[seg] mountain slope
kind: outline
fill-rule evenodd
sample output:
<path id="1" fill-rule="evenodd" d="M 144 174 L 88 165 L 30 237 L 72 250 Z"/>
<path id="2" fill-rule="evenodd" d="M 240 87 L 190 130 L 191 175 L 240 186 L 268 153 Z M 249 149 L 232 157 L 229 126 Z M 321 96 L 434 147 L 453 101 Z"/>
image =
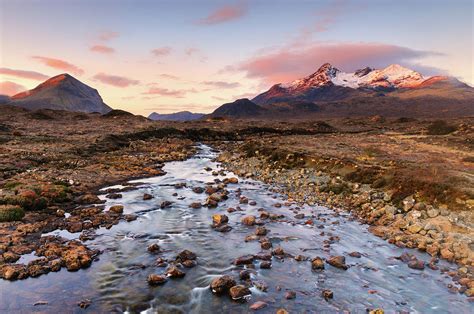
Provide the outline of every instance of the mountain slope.
<path id="1" fill-rule="evenodd" d="M 209 115 L 212 117 L 225 117 L 244 118 L 248 118 L 257 117 L 265 114 L 267 110 L 259 106 L 253 102 L 248 99 L 244 98 L 245 99 L 239 99 L 231 103 L 224 104 L 218 108 L 212 113 Z"/>
<path id="2" fill-rule="evenodd" d="M 11 97 L 10 105 L 19 106 L 30 110 L 43 109 L 50 109 L 71 111 L 84 112 L 92 112 L 107 113 L 112 109 L 104 103 L 97 90 L 92 88 L 76 79 L 68 74 L 62 74 L 51 78 L 31 90 L 17 94 Z"/>
<path id="3" fill-rule="evenodd" d="M 205 115 L 201 113 L 194 113 L 187 111 L 179 111 L 181 112 L 177 112 L 169 114 L 161 114 L 154 112 L 149 115 L 148 118 L 152 120 L 160 121 L 164 120 L 171 121 L 190 121 L 199 119 Z"/>
<path id="4" fill-rule="evenodd" d="M 214 112 L 225 112 L 226 116 L 240 118 L 244 117 L 275 118 L 296 118 L 356 116 L 368 116 L 376 114 L 391 116 L 442 117 L 447 116 L 454 117 L 474 115 L 474 88 L 467 85 L 452 77 L 441 76 L 425 77 L 416 71 L 394 64 L 378 70 L 367 67 L 351 73 L 345 73 L 327 63 L 321 66 L 318 70 L 310 75 L 286 84 L 276 84 L 267 91 L 256 96 L 252 101 L 253 105 L 251 114 L 244 114 L 247 110 L 234 103 L 221 106 Z"/>

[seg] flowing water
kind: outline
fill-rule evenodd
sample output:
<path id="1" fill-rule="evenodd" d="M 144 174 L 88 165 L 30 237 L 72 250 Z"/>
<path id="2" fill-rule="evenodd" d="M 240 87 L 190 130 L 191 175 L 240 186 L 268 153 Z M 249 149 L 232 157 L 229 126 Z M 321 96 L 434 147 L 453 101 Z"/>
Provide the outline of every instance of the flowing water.
<path id="1" fill-rule="evenodd" d="M 12 282 L 0 281 L 0 313 L 60 312 L 149 312 L 170 313 L 248 312 L 250 303 L 264 300 L 269 306 L 259 311 L 273 313 L 283 307 L 291 313 L 312 312 L 339 312 L 346 310 L 356 313 L 365 313 L 367 309 L 382 308 L 391 313 L 399 311 L 445 313 L 472 313 L 473 308 L 464 296 L 448 292 L 447 285 L 451 282 L 449 276 L 427 268 L 422 271 L 410 269 L 407 265 L 394 258 L 407 251 L 393 246 L 369 233 L 366 227 L 343 214 L 337 215 L 327 208 L 314 206 L 300 206 L 300 212 L 308 216 L 315 215 L 314 225 L 304 225 L 305 219 L 293 219 L 296 205 L 275 207 L 276 203 L 285 204 L 284 197 L 273 192 L 270 186 L 254 180 L 241 178 L 239 183 L 228 186 L 229 198 L 214 209 L 193 209 L 188 206 L 193 202 L 204 202 L 207 195 L 195 193 L 190 189 L 226 176 L 214 176 L 203 168 L 219 169 L 219 164 L 211 160 L 216 156 L 209 147 L 202 145 L 199 154 L 189 160 L 167 163 L 163 169 L 168 173 L 164 176 L 138 180 L 138 189 L 122 193 L 123 199 L 107 200 L 106 207 L 118 204 L 125 205 L 125 213 L 139 214 L 138 219 L 132 222 L 122 222 L 111 229 L 98 229 L 96 239 L 85 242 L 88 246 L 102 250 L 99 261 L 94 262 L 90 268 L 74 272 L 63 270 L 36 278 Z M 289 218 L 287 222 L 269 221 L 265 224 L 274 247 L 280 246 L 288 253 L 295 255 L 317 256 L 344 255 L 350 268 L 346 271 L 327 265 L 323 272 L 312 272 L 310 261 L 298 262 L 291 258 L 281 260 L 273 259 L 271 269 L 259 269 L 257 260 L 251 279 L 268 284 L 267 293 L 252 287 L 252 298 L 245 304 L 234 302 L 227 296 L 216 296 L 211 293 L 208 283 L 217 276 L 230 273 L 237 279 L 240 268 L 231 264 L 234 259 L 247 254 L 255 254 L 261 251 L 259 241 L 245 242 L 245 237 L 254 233 L 255 227 L 244 226 L 239 222 L 244 215 L 259 215 L 258 209 L 263 208 L 271 213 L 282 214 Z M 165 269 L 154 266 L 157 256 L 173 259 L 184 248 L 195 252 L 198 257 L 198 266 L 185 270 L 186 276 L 181 279 L 171 279 L 162 286 L 150 287 L 145 280 L 150 273 L 163 273 Z M 216 232 L 210 226 L 213 213 L 226 213 L 233 230 L 227 233 Z M 155 255 L 147 253 L 147 246 L 157 242 L 165 252 Z M 242 195 L 256 201 L 257 205 L 239 204 L 239 188 Z M 332 289 L 335 297 L 327 301 L 320 296 L 323 289 Z M 85 310 L 79 308 L 76 303 L 89 298 L 93 303 Z M 325 250 L 324 246 L 332 235 L 341 238 Z M 294 290 L 298 296 L 292 300 L 285 300 L 285 292 Z M 238 206 L 244 210 L 227 214 L 226 208 Z M 165 200 L 174 202 L 169 208 L 161 209 L 160 204 Z M 363 254 L 361 258 L 354 258 L 347 255 L 355 250 Z M 153 200 L 143 200 L 143 193 L 153 194 Z M 410 251 L 427 262 L 428 255 Z M 60 235 L 69 238 L 79 236 L 62 231 Z M 174 184 L 186 182 L 187 187 L 176 189 Z M 30 261 L 33 256 L 26 256 L 23 260 Z M 453 264 L 439 264 L 454 268 Z"/>

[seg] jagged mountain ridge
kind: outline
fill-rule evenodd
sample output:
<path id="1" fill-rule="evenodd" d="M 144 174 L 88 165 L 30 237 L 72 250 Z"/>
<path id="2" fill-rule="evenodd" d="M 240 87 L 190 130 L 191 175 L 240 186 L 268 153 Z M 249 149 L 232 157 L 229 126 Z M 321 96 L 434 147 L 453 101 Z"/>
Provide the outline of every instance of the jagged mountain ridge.
<path id="1" fill-rule="evenodd" d="M 149 119 L 157 121 L 188 121 L 197 120 L 203 117 L 205 115 L 201 113 L 193 113 L 189 111 L 179 111 L 181 112 L 177 112 L 169 114 L 161 114 L 154 112 L 149 115 L 148 118 Z"/>
<path id="2" fill-rule="evenodd" d="M 68 74 L 61 74 L 50 78 L 33 89 L 12 96 L 8 104 L 21 107 L 32 110 L 43 109 L 49 109 L 82 112 L 98 112 L 103 114 L 108 112 L 113 109 L 105 104 L 97 90 L 85 84 Z"/>

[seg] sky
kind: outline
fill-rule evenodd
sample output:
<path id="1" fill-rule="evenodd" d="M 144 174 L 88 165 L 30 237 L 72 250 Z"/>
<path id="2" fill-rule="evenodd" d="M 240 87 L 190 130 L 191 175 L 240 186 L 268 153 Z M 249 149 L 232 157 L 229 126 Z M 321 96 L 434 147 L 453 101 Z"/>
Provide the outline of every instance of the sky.
<path id="1" fill-rule="evenodd" d="M 208 113 L 222 104 L 240 98 L 251 98 L 278 83 L 284 83 L 313 73 L 326 61 L 343 71 L 351 71 L 368 66 L 382 68 L 394 63 L 419 71 L 424 75 L 449 75 L 474 86 L 474 41 L 473 32 L 474 0 L 401 0 L 397 1 L 377 0 L 167 0 L 0 0 L 0 94 L 12 95 L 33 88 L 48 78 L 65 72 L 97 89 L 108 106 L 147 116 L 152 112 L 167 113 L 185 110 Z"/>

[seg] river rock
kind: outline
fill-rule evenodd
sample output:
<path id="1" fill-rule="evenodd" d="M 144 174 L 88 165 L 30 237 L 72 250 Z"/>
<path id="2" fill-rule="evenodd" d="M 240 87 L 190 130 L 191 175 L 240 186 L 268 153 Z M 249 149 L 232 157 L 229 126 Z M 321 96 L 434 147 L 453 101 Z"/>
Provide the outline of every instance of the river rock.
<path id="1" fill-rule="evenodd" d="M 147 278 L 147 282 L 151 285 L 157 285 L 164 284 L 167 280 L 167 278 L 165 276 L 157 274 L 150 274 Z"/>
<path id="2" fill-rule="evenodd" d="M 290 299 L 295 299 L 296 297 L 296 292 L 294 291 L 288 291 L 287 293 L 286 291 L 285 298 L 285 299 L 289 300 Z"/>
<path id="3" fill-rule="evenodd" d="M 233 277 L 227 275 L 223 275 L 223 276 L 213 279 L 210 285 L 210 288 L 213 293 L 220 294 L 224 293 L 229 291 L 230 288 L 236 285 L 236 282 Z"/>
<path id="4" fill-rule="evenodd" d="M 268 232 L 268 230 L 264 227 L 262 226 L 258 226 L 255 232 L 255 234 L 258 236 L 265 236 Z"/>
<path id="5" fill-rule="evenodd" d="M 361 258 L 362 256 L 362 254 L 356 251 L 349 253 L 348 255 L 355 258 Z"/>
<path id="6" fill-rule="evenodd" d="M 175 266 L 173 265 L 167 269 L 165 273 L 167 277 L 174 278 L 181 278 L 185 276 L 185 273 Z"/>
<path id="7" fill-rule="evenodd" d="M 273 264 L 269 261 L 262 261 L 260 264 L 260 268 L 263 269 L 271 269 L 272 265 Z"/>
<path id="8" fill-rule="evenodd" d="M 251 274 L 249 270 L 242 270 L 239 274 L 239 278 L 242 280 L 247 280 L 251 278 Z"/>
<path id="9" fill-rule="evenodd" d="M 248 226 L 252 226 L 255 225 L 256 219 L 256 217 L 252 215 L 248 216 L 246 216 L 242 218 L 241 223 Z"/>
<path id="10" fill-rule="evenodd" d="M 194 202 L 190 204 L 190 208 L 197 209 L 201 208 L 202 206 L 203 205 L 199 202 Z"/>
<path id="11" fill-rule="evenodd" d="M 246 297 L 251 295 L 251 291 L 246 287 L 242 285 L 236 285 L 232 287 L 231 287 L 229 291 L 230 295 L 233 300 L 241 300 L 246 298 Z"/>
<path id="12" fill-rule="evenodd" d="M 226 224 L 221 224 L 223 225 L 220 225 L 214 228 L 214 230 L 220 232 L 224 233 L 228 232 L 232 230 L 232 227 L 230 225 Z"/>
<path id="13" fill-rule="evenodd" d="M 272 248 L 272 244 L 271 242 L 267 240 L 268 241 L 262 241 L 261 244 L 261 248 L 267 250 Z"/>
<path id="14" fill-rule="evenodd" d="M 326 289 L 322 291 L 322 296 L 325 300 L 332 299 L 333 297 L 333 292 L 331 290 L 327 289 Z"/>
<path id="15" fill-rule="evenodd" d="M 327 263 L 334 267 L 346 270 L 348 269 L 348 267 L 345 263 L 345 257 L 343 256 L 333 256 L 327 260 Z"/>
<path id="16" fill-rule="evenodd" d="M 143 195 L 143 200 L 150 200 L 154 198 L 154 196 L 150 194 L 146 193 Z"/>
<path id="17" fill-rule="evenodd" d="M 188 250 L 184 250 L 178 254 L 176 258 L 176 261 L 181 262 L 183 262 L 187 260 L 194 260 L 198 257 L 197 256 L 194 252 Z"/>
<path id="18" fill-rule="evenodd" d="M 268 304 L 262 301 L 258 301 L 254 303 L 250 306 L 250 309 L 255 310 L 259 310 L 265 308 Z"/>
<path id="19" fill-rule="evenodd" d="M 156 253 L 160 251 L 160 246 L 156 243 L 152 243 L 154 244 L 149 245 L 147 249 L 148 251 L 152 253 Z"/>
<path id="20" fill-rule="evenodd" d="M 253 255 L 245 255 L 240 257 L 235 260 L 234 259 L 234 264 L 238 266 L 239 265 L 243 265 L 252 264 L 254 259 Z"/>
<path id="21" fill-rule="evenodd" d="M 109 208 L 109 211 L 116 214 L 122 214 L 124 210 L 124 206 L 120 205 L 114 205 Z"/>
<path id="22" fill-rule="evenodd" d="M 212 216 L 213 222 L 213 224 L 216 226 L 218 226 L 229 221 L 228 216 L 221 214 L 215 214 Z"/>
<path id="23" fill-rule="evenodd" d="M 312 269 L 315 270 L 323 270 L 325 267 L 323 259 L 319 257 L 315 257 L 311 262 Z"/>

